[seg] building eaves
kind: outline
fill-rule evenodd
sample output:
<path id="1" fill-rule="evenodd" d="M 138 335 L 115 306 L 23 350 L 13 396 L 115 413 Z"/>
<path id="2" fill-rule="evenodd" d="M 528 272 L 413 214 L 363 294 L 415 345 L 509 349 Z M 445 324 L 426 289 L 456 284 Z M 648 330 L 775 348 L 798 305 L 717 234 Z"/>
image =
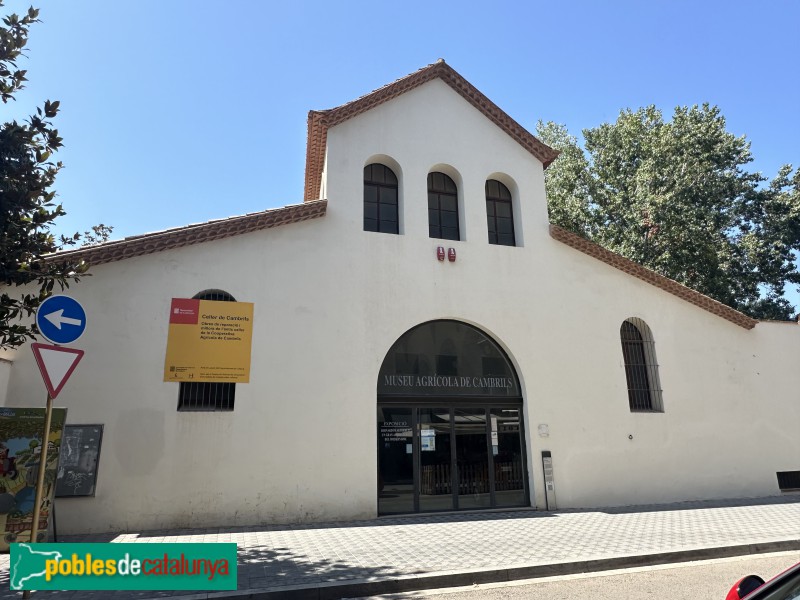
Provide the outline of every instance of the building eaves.
<path id="1" fill-rule="evenodd" d="M 47 256 L 45 260 L 49 262 L 84 261 L 92 265 L 98 265 L 216 240 L 322 217 L 326 213 L 327 199 L 300 204 L 196 224 L 135 236 L 78 249 L 55 253 Z"/>
<path id="2" fill-rule="evenodd" d="M 304 198 L 306 202 L 315 200 L 319 197 L 324 163 L 328 129 L 380 105 L 430 81 L 438 78 L 447 84 L 472 105 L 543 163 L 545 168 L 558 156 L 559 152 L 548 146 L 535 137 L 472 85 L 441 59 L 439 61 L 357 99 L 335 108 L 321 111 L 310 111 L 308 117 L 308 132 Z"/>
<path id="3" fill-rule="evenodd" d="M 733 323 L 748 330 L 754 328 L 758 321 L 732 308 L 628 259 L 559 226 L 550 223 L 550 235 L 555 239 L 571 247 L 597 259 L 611 266 L 663 290 Z"/>

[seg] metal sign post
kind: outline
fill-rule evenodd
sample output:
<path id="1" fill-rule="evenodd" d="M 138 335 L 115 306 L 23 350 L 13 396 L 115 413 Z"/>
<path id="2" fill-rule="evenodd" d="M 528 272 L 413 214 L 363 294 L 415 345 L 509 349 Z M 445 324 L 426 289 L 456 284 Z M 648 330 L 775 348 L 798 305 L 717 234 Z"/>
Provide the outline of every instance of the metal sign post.
<path id="1" fill-rule="evenodd" d="M 34 510 L 33 511 L 33 520 L 31 532 L 31 543 L 35 543 L 38 531 L 40 513 L 44 484 L 48 449 L 50 437 L 50 431 L 52 412 L 52 398 L 49 393 L 47 397 L 43 440 L 36 486 Z"/>
<path id="2" fill-rule="evenodd" d="M 49 392 L 47 396 L 43 439 L 38 470 L 32 521 L 30 543 L 36 543 L 38 534 L 38 530 L 45 475 L 50 434 L 53 399 Z M 26 589 L 23 593 L 23 599 L 29 599 L 31 591 Z"/>
<path id="3" fill-rule="evenodd" d="M 58 395 L 85 353 L 81 350 L 71 349 L 34 343 L 32 349 L 48 392 L 47 396 L 42 447 L 36 484 L 30 542 L 37 543 L 41 505 L 44 493 L 44 485 L 54 398 Z M 54 344 L 70 344 L 82 335 L 86 327 L 86 314 L 80 303 L 68 296 L 56 295 L 48 298 L 40 305 L 36 315 L 36 323 L 41 335 Z M 23 598 L 30 598 L 30 589 L 23 592 Z"/>

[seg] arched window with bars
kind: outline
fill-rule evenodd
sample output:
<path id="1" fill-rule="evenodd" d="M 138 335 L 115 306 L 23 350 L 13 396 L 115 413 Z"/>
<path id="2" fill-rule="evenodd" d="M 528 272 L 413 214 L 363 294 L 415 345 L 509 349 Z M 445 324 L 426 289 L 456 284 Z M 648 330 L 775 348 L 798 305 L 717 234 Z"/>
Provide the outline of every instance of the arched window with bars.
<path id="1" fill-rule="evenodd" d="M 236 384 L 225 382 L 181 382 L 179 388 L 178 411 L 233 411 L 234 407 L 235 391 Z M 235 298 L 227 292 L 217 289 L 209 289 L 196 294 L 192 299 L 215 301 L 221 301 L 236 302 Z"/>
<path id="2" fill-rule="evenodd" d="M 633 412 L 663 412 L 663 402 L 655 350 L 655 346 L 651 330 L 643 320 L 638 318 L 630 318 L 623 321 L 620 330 L 620 334 L 627 384 L 630 409 Z"/>

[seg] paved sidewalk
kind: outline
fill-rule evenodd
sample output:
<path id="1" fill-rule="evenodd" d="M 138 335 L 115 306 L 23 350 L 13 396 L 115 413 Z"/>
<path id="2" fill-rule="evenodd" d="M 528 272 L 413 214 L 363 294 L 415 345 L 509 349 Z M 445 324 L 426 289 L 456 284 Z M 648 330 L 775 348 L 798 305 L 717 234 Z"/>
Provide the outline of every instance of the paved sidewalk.
<path id="1" fill-rule="evenodd" d="M 32 598 L 119 600 L 172 597 L 198 598 L 302 598 L 325 599 L 513 579 L 782 550 L 800 550 L 800 496 L 787 496 L 738 501 L 685 503 L 591 510 L 540 512 L 529 510 L 389 518 L 343 523 L 174 530 L 100 535 L 62 536 L 59 541 L 90 542 L 236 542 L 239 547 L 239 592 L 35 592 Z M 0 557 L 0 599 L 18 598 L 22 593 L 9 591 L 7 554 Z"/>

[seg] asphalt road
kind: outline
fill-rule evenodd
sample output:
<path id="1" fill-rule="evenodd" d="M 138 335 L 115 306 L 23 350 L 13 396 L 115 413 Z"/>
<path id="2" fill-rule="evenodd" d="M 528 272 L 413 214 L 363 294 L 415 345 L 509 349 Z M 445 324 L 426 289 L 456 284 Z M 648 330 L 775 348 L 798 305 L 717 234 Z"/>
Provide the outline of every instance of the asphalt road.
<path id="1" fill-rule="evenodd" d="M 742 577 L 752 573 L 760 575 L 766 580 L 792 565 L 800 561 L 800 552 L 785 552 L 780 553 L 667 565 L 590 574 L 547 578 L 500 584 L 475 585 L 470 588 L 455 588 L 387 595 L 372 597 L 384 600 L 405 600 L 419 598 L 427 600 L 604 600 L 723 600 L 732 585 Z"/>

